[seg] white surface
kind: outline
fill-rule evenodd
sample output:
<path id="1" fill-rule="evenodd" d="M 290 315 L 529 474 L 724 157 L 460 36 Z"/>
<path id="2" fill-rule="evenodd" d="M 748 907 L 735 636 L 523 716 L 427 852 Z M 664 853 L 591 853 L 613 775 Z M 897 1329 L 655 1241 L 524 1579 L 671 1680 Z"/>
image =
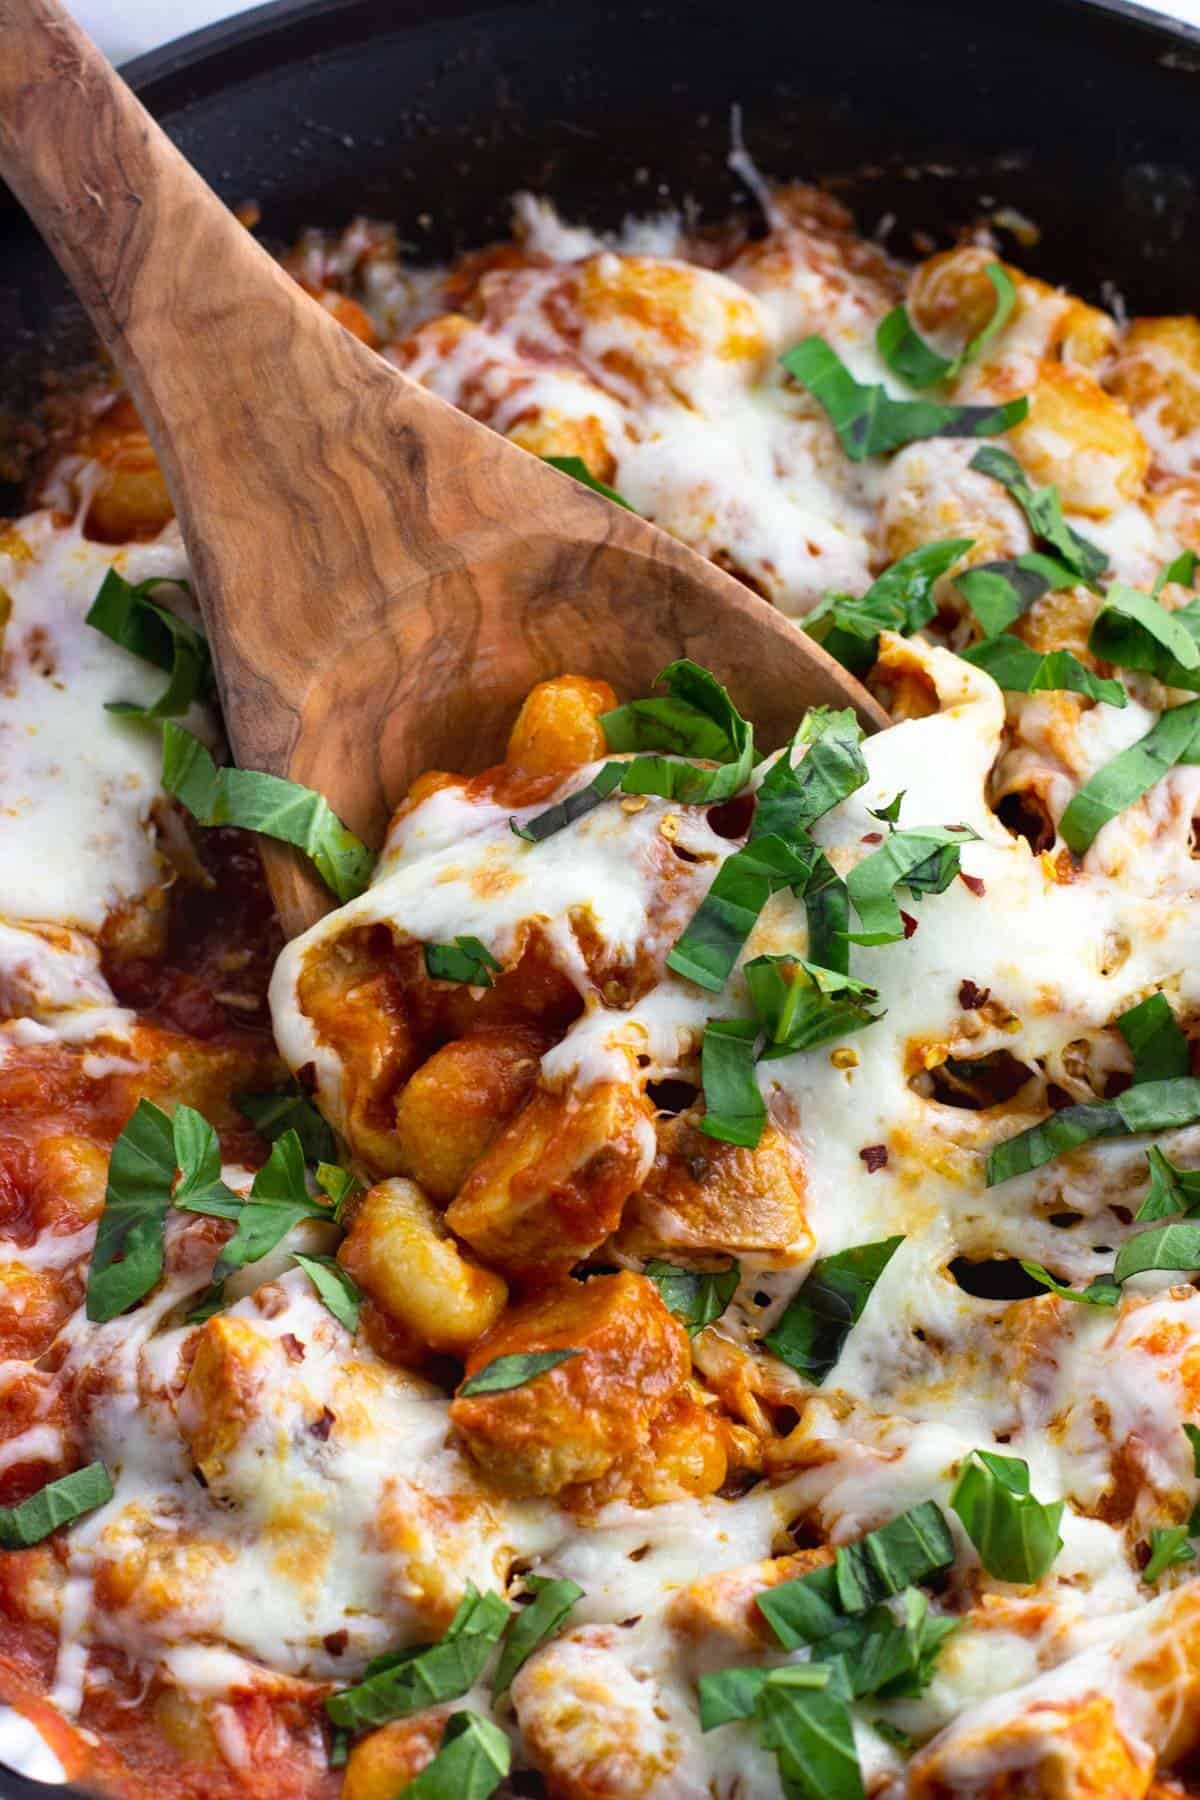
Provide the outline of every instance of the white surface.
<path id="1" fill-rule="evenodd" d="M 121 62 L 221 18 L 246 10 L 244 6 L 230 5 L 227 0 L 177 0 L 168 8 L 158 0 L 75 0 L 71 10 L 111 59 Z M 1192 24 L 1200 25 L 1200 0 L 1143 0 L 1150 8 L 1173 15 Z"/>

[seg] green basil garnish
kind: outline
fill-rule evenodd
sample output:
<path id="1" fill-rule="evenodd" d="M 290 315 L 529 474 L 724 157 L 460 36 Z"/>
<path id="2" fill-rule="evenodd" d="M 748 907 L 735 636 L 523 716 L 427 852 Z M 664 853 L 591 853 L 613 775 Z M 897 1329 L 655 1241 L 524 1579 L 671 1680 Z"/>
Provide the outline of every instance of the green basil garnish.
<path id="1" fill-rule="evenodd" d="M 720 992 L 771 894 L 789 885 L 801 893 L 823 854 L 815 845 L 773 834 L 752 839 L 722 863 L 707 895 L 667 957 L 667 967 L 711 992 Z"/>
<path id="2" fill-rule="evenodd" d="M 920 1697 L 931 1683 L 938 1654 L 947 1639 L 959 1629 L 960 1620 L 933 1615 L 926 1595 L 918 1588 L 909 1585 L 897 1595 L 899 1617 L 887 1604 L 878 1604 L 862 1616 L 850 1618 L 819 1646 L 818 1654 L 839 1657 L 846 1668 L 855 1699 L 874 1695 L 884 1699 Z"/>
<path id="3" fill-rule="evenodd" d="M 859 1613 L 952 1564 L 954 1553 L 953 1541 L 941 1510 L 934 1501 L 925 1501 L 853 1543 L 837 1548 L 834 1567 L 838 1598 L 844 1612 Z"/>
<path id="4" fill-rule="evenodd" d="M 967 601 L 987 636 L 995 636 L 1005 631 L 1048 591 L 1075 585 L 1078 578 L 1072 568 L 1055 558 L 1032 551 L 1011 559 L 1002 559 L 976 565 L 954 578 L 954 585 Z"/>
<path id="5" fill-rule="evenodd" d="M 330 1219 L 330 1208 L 312 1199 L 307 1192 L 303 1149 L 295 1131 L 286 1131 L 275 1142 L 266 1163 L 255 1174 L 249 1195 L 244 1199 L 223 1188 L 193 1193 L 182 1183 L 175 1190 L 172 1203 L 179 1209 L 237 1221 L 235 1232 L 222 1249 L 212 1270 L 210 1295 L 202 1305 L 220 1304 L 222 1283 L 230 1273 L 269 1254 L 289 1231 L 306 1218 Z M 216 1134 L 212 1132 L 212 1146 L 216 1150 Z"/>
<path id="6" fill-rule="evenodd" d="M 697 1684 L 701 1730 L 706 1733 L 725 1724 L 750 1718 L 755 1715 L 761 1690 L 768 1677 L 767 1669 L 749 1667 L 728 1669 L 701 1676 Z M 825 1686 L 830 1679 L 827 1665 L 796 1665 L 811 1671 L 814 1686 Z"/>
<path id="7" fill-rule="evenodd" d="M 927 400 L 894 400 L 882 385 L 860 384 L 826 341 L 813 335 L 787 351 L 780 359 L 785 370 L 807 388 L 827 413 L 847 456 L 854 462 L 885 454 L 910 442 L 936 437 L 986 437 L 1000 434 L 1021 422 L 1028 414 L 1028 400 L 1023 397 L 998 406 L 946 406 Z"/>
<path id="8" fill-rule="evenodd" d="M 88 1320 L 100 1323 L 113 1319 L 151 1291 L 161 1277 L 164 1257 L 163 1232 L 177 1166 L 185 1167 L 177 1154 L 171 1117 L 143 1098 L 114 1144 L 110 1159 L 106 1193 L 88 1274 L 86 1309 Z"/>
<path id="9" fill-rule="evenodd" d="M 924 341 L 917 332 L 904 305 L 899 305 L 886 315 L 876 329 L 876 346 L 880 355 L 891 371 L 913 388 L 921 389 L 952 379 L 966 366 L 978 358 L 1003 328 L 1011 315 L 1016 301 L 1016 287 L 1000 263 L 990 263 L 984 271 L 994 290 L 995 299 L 993 311 L 987 323 L 955 357 L 945 357 Z"/>
<path id="10" fill-rule="evenodd" d="M 722 1315 L 736 1291 L 741 1276 L 740 1265 L 735 1261 L 728 1269 L 712 1272 L 693 1271 L 661 1260 L 650 1260 L 642 1271 L 658 1288 L 665 1305 L 685 1325 L 689 1336 L 693 1336 Z"/>
<path id="11" fill-rule="evenodd" d="M 505 1392 L 521 1386 L 581 1353 L 578 1349 L 568 1348 L 563 1350 L 517 1353 L 501 1356 L 494 1359 L 462 1383 L 457 1392 L 458 1399 L 483 1394 Z"/>
<path id="12" fill-rule="evenodd" d="M 440 1748 L 434 1759 L 401 1790 L 403 1800 L 490 1800 L 511 1769 L 511 1747 L 505 1733 L 486 1717 L 468 1710 L 453 1713 L 447 1721 Z"/>
<path id="13" fill-rule="evenodd" d="M 0 1507 L 0 1548 L 11 1550 L 27 1548 L 42 1541 L 61 1527 L 112 1500 L 114 1488 L 103 1462 L 95 1462 L 50 1482 L 18 1504 Z"/>
<path id="14" fill-rule="evenodd" d="M 617 505 L 627 510 L 634 511 L 633 507 L 615 490 L 600 480 L 591 473 L 585 461 L 580 456 L 544 456 L 539 459 Z"/>
<path id="15" fill-rule="evenodd" d="M 991 1186 L 1029 1172 L 1088 1141 L 1143 1132 L 1173 1129 L 1200 1119 L 1200 1081 L 1191 1078 L 1147 1082 L 1133 1086 L 1110 1101 L 1070 1106 L 994 1147 L 987 1160 L 986 1185 Z"/>
<path id="16" fill-rule="evenodd" d="M 1163 993 L 1155 992 L 1142 1002 L 1120 1015 L 1115 1022 L 1132 1055 L 1134 1063 L 1133 1081 L 1138 1084 L 1189 1076 L 1190 1064 L 1187 1039 L 1177 1022 L 1170 1004 Z"/>
<path id="17" fill-rule="evenodd" d="M 766 1041 L 759 1058 L 770 1060 L 793 1054 L 862 1029 L 884 1015 L 869 1009 L 879 998 L 877 990 L 850 976 L 824 968 L 800 958 L 784 954 L 762 955 L 745 964 L 743 972 L 757 1019 Z"/>
<path id="18" fill-rule="evenodd" d="M 1024 513 L 1033 534 L 1049 545 L 1055 554 L 1081 581 L 1094 588 L 1098 577 L 1108 568 L 1108 558 L 1105 552 L 1068 526 L 1063 515 L 1061 501 L 1056 487 L 1034 488 L 1017 460 L 1011 453 L 996 446 L 984 446 L 973 457 L 969 467 L 992 477 L 1003 485 Z"/>
<path id="19" fill-rule="evenodd" d="M 1119 681 L 1097 675 L 1068 650 L 1059 649 L 1044 654 L 1032 649 L 1014 635 L 1005 632 L 969 647 L 960 653 L 965 661 L 985 671 L 1007 692 L 1032 693 L 1047 691 L 1069 691 L 1122 709 L 1129 703 L 1127 693 Z"/>
<path id="20" fill-rule="evenodd" d="M 977 1551 L 985 1570 L 996 1579 L 1025 1584 L 1039 1581 L 1049 1570 L 1063 1544 L 1058 1529 L 1064 1509 L 1062 1500 L 1045 1506 L 1030 1493 L 1029 1468 L 1023 1460 L 976 1449 L 965 1459 L 949 1500 Z"/>
<path id="21" fill-rule="evenodd" d="M 818 1260 L 772 1330 L 762 1339 L 766 1348 L 815 1385 L 820 1385 L 836 1364 L 849 1333 L 861 1316 L 875 1285 L 903 1240 L 901 1236 L 855 1246 Z"/>
<path id="22" fill-rule="evenodd" d="M 1200 1428 L 1191 1423 L 1184 1423 L 1182 1428 L 1187 1438 L 1193 1454 L 1193 1475 L 1200 1480 Z"/>
<path id="23" fill-rule="evenodd" d="M 1153 584 L 1152 593 L 1156 599 L 1167 584 L 1172 583 L 1191 588 L 1195 586 L 1196 571 L 1200 559 L 1194 551 L 1184 550 L 1160 570 Z"/>
<path id="24" fill-rule="evenodd" d="M 451 943 L 426 943 L 423 948 L 426 972 L 431 979 L 439 979 L 486 988 L 492 987 L 492 973 L 501 971 L 502 965 L 478 938 L 470 935 L 460 935 Z"/>
<path id="25" fill-rule="evenodd" d="M 1183 1271 L 1200 1269 L 1200 1222 L 1179 1221 L 1156 1226 L 1127 1239 L 1118 1252 L 1115 1260 L 1113 1277 L 1119 1284 L 1136 1274 L 1153 1271 Z"/>
<path id="26" fill-rule="evenodd" d="M 329 1312 L 352 1336 L 357 1332 L 362 1304 L 362 1294 L 353 1278 L 333 1257 L 322 1255 L 306 1255 L 296 1252 L 293 1258 L 308 1276 L 319 1297 Z"/>
<path id="27" fill-rule="evenodd" d="M 323 881 L 343 903 L 365 890 L 375 862 L 374 854 L 343 825 L 320 794 L 293 782 L 269 774 L 228 767 L 218 769 L 204 744 L 169 719 L 163 726 L 162 784 L 203 826 L 232 825 L 293 845 L 307 854 Z"/>
<path id="28" fill-rule="evenodd" d="M 1150 1535 L 1150 1557 L 1142 1574 L 1142 1581 L 1147 1584 L 1153 1584 L 1169 1569 L 1195 1560 L 1196 1550 L 1188 1541 L 1189 1525 L 1179 1525 L 1168 1528 L 1152 1528 Z"/>
<path id="29" fill-rule="evenodd" d="M 849 898 L 859 918 L 860 929 L 850 934 L 852 942 L 871 946 L 902 940 L 905 932 L 895 891 L 900 886 L 915 896 L 944 892 L 959 872 L 961 846 L 979 836 L 972 828 L 964 825 L 947 827 L 927 826 L 892 832 L 882 845 L 852 868 L 846 879 Z"/>
<path id="30" fill-rule="evenodd" d="M 1021 1266 L 1027 1275 L 1058 1296 L 1074 1303 L 1106 1308 L 1117 1305 L 1120 1298 L 1120 1288 L 1110 1275 L 1102 1275 L 1095 1278 L 1086 1289 L 1076 1290 L 1058 1280 L 1041 1264 L 1030 1261 L 1022 1261 Z"/>
<path id="31" fill-rule="evenodd" d="M 306 1160 L 315 1163 L 334 1160 L 338 1153 L 336 1136 L 321 1114 L 297 1087 L 288 1092 L 244 1093 L 235 1096 L 235 1105 L 252 1123 L 261 1136 L 272 1142 L 287 1131 L 294 1131 L 300 1140 Z"/>
<path id="32" fill-rule="evenodd" d="M 802 628 L 852 673 L 865 674 L 877 658 L 879 634 L 884 629 L 908 635 L 927 624 L 935 615 L 934 584 L 972 546 L 973 540 L 963 538 L 928 543 L 903 556 L 883 572 L 860 598 L 838 593 L 828 593 L 802 621 Z"/>
<path id="33" fill-rule="evenodd" d="M 1200 699 L 1165 711 L 1146 735 L 1098 770 L 1071 799 L 1059 822 L 1059 834 L 1075 855 L 1083 856 L 1103 826 L 1133 804 L 1177 764 L 1200 761 Z"/>
<path id="34" fill-rule="evenodd" d="M 790 744 L 768 769 L 758 789 L 750 838 L 780 836 L 786 839 L 799 836 L 868 781 L 868 772 L 861 750 L 862 730 L 852 711 L 821 707 L 810 709 Z M 792 752 L 804 748 L 805 754 L 793 765 Z"/>
<path id="35" fill-rule="evenodd" d="M 744 1147 L 757 1147 L 766 1119 L 766 1108 L 755 1072 L 759 1029 L 753 1022 L 739 1019 L 709 1020 L 702 1039 L 701 1066 L 705 1111 L 698 1128 L 713 1139 Z"/>
<path id="36" fill-rule="evenodd" d="M 599 716 L 610 749 L 616 752 L 663 751 L 725 764 L 744 764 L 748 776 L 753 756 L 752 726 L 738 713 L 725 689 L 709 671 L 687 659 L 678 659 L 661 670 L 655 685 L 667 685 L 667 695 L 639 699 Z"/>
<path id="37" fill-rule="evenodd" d="M 131 584 L 112 568 L 107 573 L 84 621 L 127 651 L 169 673 L 168 684 L 157 700 L 148 706 L 119 701 L 106 703 L 106 710 L 118 715 L 156 720 L 185 714 L 195 700 L 215 700 L 215 682 L 208 644 L 199 631 L 148 596 L 159 587 L 170 584 L 190 592 L 187 582 L 157 579 Z"/>
<path id="38" fill-rule="evenodd" d="M 816 1689 L 807 1681 L 796 1681 L 794 1669 L 773 1672 L 760 1693 L 760 1713 L 763 1744 L 775 1753 L 785 1794 L 800 1800 L 862 1800 L 865 1791 L 854 1741 L 853 1723 L 848 1703 L 831 1685 Z"/>
<path id="39" fill-rule="evenodd" d="M 469 1581 L 463 1598 L 443 1638 L 436 1644 L 376 1659 L 363 1682 L 328 1697 L 324 1703 L 329 1717 L 336 1726 L 355 1731 L 370 1729 L 466 1694 L 480 1677 L 509 1620 L 509 1607 L 497 1592 L 482 1594 Z"/>
<path id="40" fill-rule="evenodd" d="M 514 1612 L 506 1631 L 492 1685 L 493 1695 L 498 1696 L 507 1690 L 517 1673 L 534 1650 L 558 1631 L 585 1591 L 570 1579 L 553 1579 L 527 1573 L 523 1578 L 525 1589 L 534 1596 L 530 1604 Z"/>
<path id="41" fill-rule="evenodd" d="M 1185 608 L 1171 612 L 1154 596 L 1115 582 L 1109 589 L 1089 631 L 1089 649 L 1099 657 L 1118 666 L 1149 673 L 1171 687 L 1200 690 L 1200 599 Z"/>
<path id="42" fill-rule="evenodd" d="M 1150 1174 L 1150 1183 L 1146 1197 L 1136 1216 L 1139 1223 L 1184 1215 L 1190 1215 L 1200 1211 L 1200 1170 L 1184 1170 L 1173 1164 L 1156 1145 L 1147 1149 L 1147 1161 Z"/>
<path id="43" fill-rule="evenodd" d="M 623 765 L 616 762 L 603 764 L 589 783 L 521 825 L 514 818 L 510 820 L 510 826 L 515 835 L 530 843 L 539 843 L 567 827 L 597 807 L 617 789 L 622 778 Z"/>
<path id="44" fill-rule="evenodd" d="M 357 1196 L 365 1191 L 363 1184 L 348 1170 L 335 1164 L 321 1161 L 316 1168 L 317 1184 L 333 1203 L 335 1221 L 341 1223 L 347 1207 Z"/>

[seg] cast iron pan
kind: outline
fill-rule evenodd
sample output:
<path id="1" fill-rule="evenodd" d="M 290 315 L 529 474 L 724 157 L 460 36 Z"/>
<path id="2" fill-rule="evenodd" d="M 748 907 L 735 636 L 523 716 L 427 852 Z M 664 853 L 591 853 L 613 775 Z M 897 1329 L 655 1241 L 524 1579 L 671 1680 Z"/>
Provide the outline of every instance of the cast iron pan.
<path id="1" fill-rule="evenodd" d="M 746 146 L 767 176 L 832 178 L 867 231 L 889 221 L 887 241 L 900 252 L 948 242 L 955 226 L 1004 206 L 1041 227 L 1038 245 L 1005 247 L 1032 271 L 1134 312 L 1196 311 L 1200 303 L 1200 169 L 1194 143 L 1200 87 L 1200 33 L 1109 0 L 733 0 L 513 0 L 284 0 L 198 34 L 132 64 L 129 77 L 184 151 L 229 202 L 258 201 L 265 235 L 282 243 L 308 223 L 338 226 L 360 211 L 396 221 L 416 257 L 440 258 L 505 231 L 508 195 L 524 186 L 553 195 L 567 214 L 606 226 L 631 213 L 689 204 L 711 219 L 752 204 L 727 167 L 732 107 L 740 107 Z M 89 344 L 78 312 L 48 255 L 0 189 L 0 406 L 27 404 L 48 359 L 78 360 Z M 16 1800 L 67 1792 L 0 1771 L 0 1796 Z"/>

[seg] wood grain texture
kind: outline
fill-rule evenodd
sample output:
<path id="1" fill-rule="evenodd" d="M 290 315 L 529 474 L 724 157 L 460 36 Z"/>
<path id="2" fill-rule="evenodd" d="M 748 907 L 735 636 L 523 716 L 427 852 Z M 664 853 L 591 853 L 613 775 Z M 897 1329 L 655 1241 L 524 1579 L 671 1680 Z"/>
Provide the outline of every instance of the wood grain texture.
<path id="1" fill-rule="evenodd" d="M 624 698 L 648 691 L 664 663 L 685 654 L 717 673 L 768 747 L 785 739 L 808 704 L 851 704 L 869 729 L 887 716 L 845 671 L 757 596 L 663 533 L 574 483 L 430 394 L 358 342 L 281 271 L 194 172 L 55 0 L 0 0 L 0 168 L 68 273 L 131 391 L 161 461 L 191 559 L 216 663 L 229 737 L 239 765 L 289 777 L 321 791 L 352 830 L 378 844 L 390 812 L 417 772 L 431 766 L 472 770 L 498 759 L 518 703 L 535 680 L 566 671 L 608 678 Z M 330 907 L 330 896 L 297 854 L 270 846 L 267 871 L 285 930 L 294 933 Z"/>

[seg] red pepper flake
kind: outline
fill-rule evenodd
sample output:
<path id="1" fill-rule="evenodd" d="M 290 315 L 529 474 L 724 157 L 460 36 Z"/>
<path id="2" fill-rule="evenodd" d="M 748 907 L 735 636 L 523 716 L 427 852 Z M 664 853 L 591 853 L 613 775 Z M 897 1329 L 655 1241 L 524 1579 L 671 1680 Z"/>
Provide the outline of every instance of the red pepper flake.
<path id="1" fill-rule="evenodd" d="M 347 1629 L 342 1628 L 326 1635 L 322 1641 L 327 1653 L 333 1657 L 340 1657 L 348 1647 L 349 1634 Z"/>
<path id="2" fill-rule="evenodd" d="M 888 1151 L 885 1145 L 879 1144 L 865 1147 L 859 1150 L 859 1156 L 864 1163 L 868 1173 L 874 1173 L 888 1164 Z"/>
<path id="3" fill-rule="evenodd" d="M 324 1407 L 321 1414 L 309 1427 L 309 1432 L 321 1442 L 327 1441 L 336 1422 L 336 1416 L 328 1407 Z"/>
<path id="4" fill-rule="evenodd" d="M 959 878 L 970 891 L 978 897 L 982 897 L 986 891 L 984 880 L 959 870 Z"/>
<path id="5" fill-rule="evenodd" d="M 870 832 L 862 836 L 861 841 L 865 844 L 877 844 L 883 842 L 883 834 L 879 832 Z"/>
<path id="6" fill-rule="evenodd" d="M 965 1011 L 979 1010 L 986 1003 L 990 996 L 990 988 L 981 988 L 969 979 L 964 979 L 960 986 L 958 993 L 959 1006 Z"/>
<path id="7" fill-rule="evenodd" d="M 912 938 L 918 927 L 918 921 L 914 916 L 901 909 L 900 914 L 904 929 L 904 936 L 906 940 Z"/>
<path id="8" fill-rule="evenodd" d="M 288 1332 L 281 1335 L 280 1342 L 290 1361 L 297 1363 L 303 1360 L 305 1356 L 305 1347 L 293 1333 Z"/>

